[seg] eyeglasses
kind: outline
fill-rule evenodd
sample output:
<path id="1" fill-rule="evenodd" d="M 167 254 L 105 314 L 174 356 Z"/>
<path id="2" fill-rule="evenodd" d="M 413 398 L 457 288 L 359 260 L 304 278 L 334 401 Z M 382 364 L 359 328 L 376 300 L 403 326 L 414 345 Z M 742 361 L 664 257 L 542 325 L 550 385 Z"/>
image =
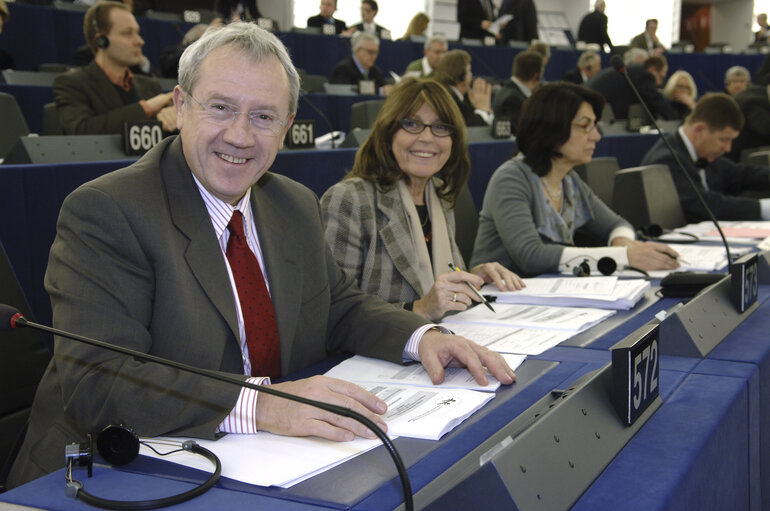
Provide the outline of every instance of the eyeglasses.
<path id="1" fill-rule="evenodd" d="M 571 125 L 581 130 L 586 134 L 590 134 L 594 130 L 598 130 L 598 121 L 594 121 L 587 124 L 581 123 L 571 123 Z"/>
<path id="2" fill-rule="evenodd" d="M 220 126 L 228 126 L 239 115 L 243 114 L 247 116 L 250 125 L 258 131 L 269 136 L 279 136 L 283 128 L 287 126 L 287 121 L 281 120 L 274 113 L 256 111 L 248 112 L 238 112 L 234 106 L 223 103 L 214 103 L 204 104 L 200 102 L 189 93 L 186 94 L 203 109 L 202 115 L 207 121 Z"/>
<path id="3" fill-rule="evenodd" d="M 437 137 L 444 137 L 449 136 L 453 133 L 455 129 L 453 125 L 444 123 L 439 123 L 427 124 L 415 119 L 404 118 L 400 122 L 400 127 L 409 133 L 416 134 L 422 133 L 426 128 L 430 128 L 432 134 Z"/>

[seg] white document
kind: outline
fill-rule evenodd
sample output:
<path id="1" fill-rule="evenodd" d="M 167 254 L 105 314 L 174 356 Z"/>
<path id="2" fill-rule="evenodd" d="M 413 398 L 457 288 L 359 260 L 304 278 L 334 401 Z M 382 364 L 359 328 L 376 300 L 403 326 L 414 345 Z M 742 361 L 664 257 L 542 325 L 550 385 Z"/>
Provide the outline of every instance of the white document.
<path id="1" fill-rule="evenodd" d="M 475 323 L 496 326 L 504 326 L 524 328 L 533 328 L 568 331 L 576 334 L 591 327 L 614 314 L 615 310 L 604 310 L 592 308 L 556 307 L 494 303 L 495 313 L 484 307 L 477 306 L 457 314 L 445 317 L 443 322 L 452 324 L 447 326 L 451 328 L 454 323 Z"/>
<path id="2" fill-rule="evenodd" d="M 720 225 L 724 231 L 728 242 L 733 243 L 755 245 L 763 239 L 767 237 L 770 230 L 770 221 L 719 221 Z M 663 243 L 667 240 L 687 240 L 690 238 L 675 234 L 678 232 L 684 232 L 696 235 L 700 240 L 707 241 L 722 241 L 713 223 L 709 221 L 704 221 L 696 224 L 691 224 L 675 229 L 672 233 L 663 235 L 659 238 Z"/>
<path id="3" fill-rule="evenodd" d="M 727 256 L 724 246 L 720 245 L 710 245 L 684 244 L 671 246 L 680 254 L 680 267 L 672 271 L 714 271 L 721 270 L 727 267 Z M 731 255 L 735 257 L 747 253 L 751 248 L 747 246 L 730 247 Z M 670 271 L 649 271 L 650 276 L 654 278 L 662 278 L 672 272 Z"/>
<path id="4" fill-rule="evenodd" d="M 496 286 L 488 284 L 483 287 L 482 293 L 497 297 L 494 308 L 501 304 L 521 304 L 578 307 L 588 307 L 618 310 L 626 310 L 631 308 L 642 298 L 651 284 L 643 279 L 620 280 L 615 277 L 584 277 L 578 278 L 572 277 L 524 279 L 527 288 L 517 291 L 499 291 Z"/>
<path id="5" fill-rule="evenodd" d="M 457 388 L 493 392 L 501 385 L 491 374 L 487 374 L 489 384 L 485 386 L 478 384 L 468 370 L 464 368 L 445 368 L 445 380 L 440 385 L 434 386 L 431 381 L 430 377 L 421 364 L 417 363 L 405 366 L 382 360 L 356 355 L 342 362 L 324 374 L 327 376 L 361 384 L 366 382 L 392 385 L 434 387 L 441 389 L 453 389 Z"/>
<path id="6" fill-rule="evenodd" d="M 336 442 L 313 437 L 287 437 L 264 432 L 251 435 L 229 434 L 215 441 L 183 438 L 168 438 L 146 439 L 161 452 L 170 452 L 173 448 L 155 445 L 154 440 L 169 442 L 179 445 L 183 440 L 194 440 L 201 446 L 214 452 L 222 463 L 222 476 L 247 483 L 262 486 L 277 486 L 286 488 L 333 467 L 382 444 L 379 439 L 372 440 L 356 437 L 352 442 Z M 145 446 L 140 445 L 140 454 L 177 463 L 212 473 L 212 465 L 208 460 L 185 451 L 161 457 Z"/>
<path id="7" fill-rule="evenodd" d="M 361 385 L 387 403 L 389 409 L 382 417 L 388 425 L 388 434 L 432 440 L 437 440 L 462 422 L 494 397 L 494 393 L 459 389 L 445 389 L 438 387 L 396 386 L 381 384 L 370 384 L 362 383 Z"/>
<path id="8" fill-rule="evenodd" d="M 515 17 L 511 14 L 504 14 L 496 19 L 490 26 L 487 31 L 495 35 L 499 35 L 501 31 L 505 26 L 508 23 Z"/>
<path id="9" fill-rule="evenodd" d="M 456 333 L 490 349 L 502 353 L 529 355 L 538 355 L 572 337 L 574 333 L 569 331 L 503 327 L 469 323 L 453 323 L 443 325 L 452 330 Z M 514 367 L 509 361 L 510 366 L 515 370 L 518 366 Z"/>

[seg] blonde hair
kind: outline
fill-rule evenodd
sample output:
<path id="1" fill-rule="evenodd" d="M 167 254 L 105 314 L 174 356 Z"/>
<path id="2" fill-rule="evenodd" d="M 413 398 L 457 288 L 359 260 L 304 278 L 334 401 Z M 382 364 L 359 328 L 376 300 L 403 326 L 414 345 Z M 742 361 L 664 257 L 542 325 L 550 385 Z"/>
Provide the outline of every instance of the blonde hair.
<path id="1" fill-rule="evenodd" d="M 685 78 L 690 88 L 690 98 L 694 101 L 697 97 L 697 87 L 691 75 L 686 71 L 682 70 L 678 70 L 671 75 L 666 84 L 663 90 L 663 94 L 667 99 L 672 100 L 674 99 L 674 92 L 677 84 L 680 78 Z"/>
<path id="2" fill-rule="evenodd" d="M 418 12 L 410 21 L 408 25 L 407 29 L 401 40 L 407 40 L 413 35 L 424 35 L 424 31 L 425 32 L 430 21 L 430 18 L 426 14 L 422 12 Z"/>

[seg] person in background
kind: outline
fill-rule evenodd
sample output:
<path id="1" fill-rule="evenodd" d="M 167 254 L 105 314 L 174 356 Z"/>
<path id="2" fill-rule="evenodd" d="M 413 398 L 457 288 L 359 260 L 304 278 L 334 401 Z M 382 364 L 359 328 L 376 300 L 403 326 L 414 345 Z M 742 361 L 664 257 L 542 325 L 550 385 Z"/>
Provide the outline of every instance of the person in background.
<path id="1" fill-rule="evenodd" d="M 540 79 L 544 79 L 545 69 L 550 59 L 551 53 L 550 46 L 546 43 L 542 41 L 537 40 L 533 40 L 529 46 L 527 51 L 533 51 L 541 54 L 543 62 L 542 63 L 543 72 Z"/>
<path id="2" fill-rule="evenodd" d="M 678 118 L 683 121 L 695 106 L 697 98 L 697 87 L 691 75 L 686 71 L 682 70 L 678 70 L 671 75 L 667 81 L 663 89 L 663 95 L 670 103 Z"/>
<path id="3" fill-rule="evenodd" d="M 446 39 L 443 35 L 435 35 L 426 39 L 424 46 L 424 57 L 410 62 L 407 67 L 404 74 L 405 76 L 424 77 L 430 77 L 434 75 L 441 57 L 448 51 L 448 43 Z"/>
<path id="4" fill-rule="evenodd" d="M 754 35 L 755 43 L 767 44 L 770 37 L 770 25 L 768 25 L 768 18 L 766 13 L 761 13 L 757 15 L 757 22 L 759 29 Z"/>
<path id="5" fill-rule="evenodd" d="M 0 70 L 5 69 L 12 69 L 14 64 L 12 56 L 8 53 L 0 49 Z M 7 6 L 4 0 L 0 0 L 0 34 L 2 34 L 3 25 L 7 23 L 10 17 L 10 14 Z"/>
<path id="6" fill-rule="evenodd" d="M 627 65 L 628 76 L 637 89 L 641 97 L 645 100 L 654 116 L 668 120 L 673 120 L 678 117 L 672 107 L 657 88 L 662 86 L 668 70 L 667 60 L 661 55 L 654 55 L 649 57 L 640 65 Z M 590 79 L 585 85 L 601 94 L 607 101 L 617 119 L 627 119 L 630 105 L 638 103 L 638 99 L 622 74 L 610 67 L 603 70 Z"/>
<path id="7" fill-rule="evenodd" d="M 464 269 L 465 265 L 455 240 L 454 204 L 470 173 L 467 142 L 460 111 L 446 90 L 434 80 L 408 77 L 399 83 L 385 102 L 367 139 L 357 153 L 352 171 L 339 183 L 330 188 L 321 199 L 322 216 L 326 227 L 326 239 L 334 257 L 343 269 L 356 280 L 363 290 L 434 321 L 440 320 L 447 312 L 464 310 L 478 300 L 465 283 L 479 288 L 486 282 L 493 282 L 502 290 L 520 289 L 523 284 L 517 276 L 496 263 L 481 263 L 466 271 L 453 271 L 447 266 L 450 262 Z"/>
<path id="8" fill-rule="evenodd" d="M 344 21 L 334 18 L 334 13 L 337 8 L 337 0 L 321 0 L 320 5 L 320 14 L 307 18 L 307 27 L 314 28 L 321 28 L 327 24 L 334 25 L 336 34 L 341 34 L 347 30 L 347 26 Z"/>
<path id="9" fill-rule="evenodd" d="M 383 31 L 385 31 L 388 36 L 388 40 L 390 37 L 390 31 L 383 27 L 375 23 L 374 19 L 378 12 L 378 3 L 374 0 L 363 0 L 360 7 L 361 11 L 362 21 L 359 23 L 350 27 L 345 33 L 350 35 L 356 31 L 364 31 L 375 35 L 382 40 L 383 37 Z"/>
<path id="10" fill-rule="evenodd" d="M 766 166 L 747 165 L 734 162 L 723 156 L 731 150 L 732 143 L 744 127 L 744 117 L 735 100 L 725 93 L 709 93 L 700 98 L 694 109 L 677 132 L 666 136 L 682 164 L 715 216 L 719 220 L 770 220 L 770 199 L 759 199 L 739 196 L 746 190 L 770 191 L 770 169 Z M 687 222 L 694 223 L 711 219 L 668 149 L 663 140 L 658 140 L 641 161 L 641 165 L 662 164 L 669 166 Z"/>
<path id="11" fill-rule="evenodd" d="M 379 39 L 374 35 L 367 32 L 356 32 L 351 39 L 352 55 L 338 62 L 333 69 L 329 82 L 335 84 L 347 84 L 356 85 L 363 80 L 371 80 L 382 95 L 387 95 L 391 87 L 381 69 L 374 64 L 379 54 Z"/>
<path id="12" fill-rule="evenodd" d="M 424 36 L 428 26 L 430 19 L 424 12 L 417 12 L 410 21 L 404 34 L 399 40 L 404 41 L 410 40 L 411 36 Z"/>
<path id="13" fill-rule="evenodd" d="M 252 23 L 237 22 L 207 32 L 183 54 L 174 98 L 180 135 L 165 138 L 136 163 L 86 183 L 64 199 L 45 279 L 56 327 L 237 378 L 355 410 L 385 429 L 386 402 L 355 384 L 321 375 L 271 383 L 271 377 L 291 375 L 343 350 L 400 364 L 412 360 L 422 363 L 434 383 L 443 382 L 445 365 L 465 365 L 482 386 L 487 384 L 486 370 L 506 385 L 516 378 L 501 356 L 463 338 L 440 331 L 427 320 L 362 292 L 333 259 L 327 247 L 317 198 L 309 189 L 286 177 L 269 171 L 296 115 L 300 82 L 287 50 L 277 37 Z M 85 441 L 87 435 L 119 421 L 143 436 L 176 435 L 214 440 L 223 433 L 250 434 L 266 431 L 285 436 L 313 436 L 347 442 L 358 436 L 375 438 L 374 434 L 356 421 L 266 394 L 57 337 L 53 357 L 36 393 L 26 436 L 8 482 L 12 487 L 64 467 L 64 443 Z"/>
<path id="14" fill-rule="evenodd" d="M 744 66 L 732 66 L 726 71 L 724 80 L 725 84 L 725 90 L 729 95 L 733 96 L 747 89 L 751 84 L 751 74 Z"/>
<path id="15" fill-rule="evenodd" d="M 496 18 L 494 10 L 494 6 L 492 0 L 457 0 L 456 9 L 457 16 L 456 19 L 460 25 L 460 38 L 477 39 L 483 39 L 486 37 L 494 37 L 496 36 L 488 31 Z"/>
<path id="16" fill-rule="evenodd" d="M 123 132 L 125 122 L 155 119 L 161 121 L 164 131 L 170 132 L 176 130 L 176 112 L 172 104 L 172 93 L 162 93 L 160 84 L 155 79 L 131 73 L 130 67 L 139 64 L 144 58 L 142 51 L 144 42 L 139 33 L 139 24 L 123 2 L 101 1 L 89 8 L 84 17 L 84 36 L 94 54 L 94 60 L 85 67 L 81 67 L 56 76 L 53 85 L 54 98 L 65 134 L 118 134 Z"/>
<path id="17" fill-rule="evenodd" d="M 516 55 L 513 62 L 512 76 L 509 80 L 505 81 L 494 99 L 493 111 L 496 118 L 510 121 L 512 134 L 516 134 L 518 127 L 519 116 L 524 102 L 540 84 L 543 71 L 543 58 L 540 53 L 532 51 L 525 51 Z"/>
<path id="18" fill-rule="evenodd" d="M 169 78 L 177 78 L 179 60 L 182 54 L 187 47 L 201 37 L 206 30 L 211 26 L 222 26 L 222 18 L 215 18 L 209 25 L 203 24 L 197 24 L 190 28 L 185 34 L 182 40 L 176 45 L 168 47 L 162 51 L 159 58 L 161 76 Z"/>
<path id="19" fill-rule="evenodd" d="M 650 55 L 659 55 L 665 52 L 665 49 L 657 36 L 658 20 L 656 19 L 647 19 L 645 25 L 645 31 L 631 39 L 630 46 L 633 48 L 640 48 L 648 51 Z"/>
<path id="20" fill-rule="evenodd" d="M 494 118 L 492 111 L 491 102 L 492 89 L 490 84 L 480 77 L 474 80 L 471 68 L 471 56 L 464 50 L 458 50 L 447 51 L 440 59 L 435 77 L 441 84 L 445 86 L 456 103 L 467 126 L 482 126 L 491 125 Z"/>
<path id="21" fill-rule="evenodd" d="M 590 51 L 586 51 L 581 54 L 578 60 L 576 67 L 566 73 L 562 78 L 563 81 L 566 81 L 580 85 L 586 82 L 601 70 L 601 58 L 596 52 Z"/>
<path id="22" fill-rule="evenodd" d="M 677 269 L 676 252 L 663 244 L 636 242 L 633 228 L 599 199 L 573 170 L 574 166 L 590 162 L 596 145 L 601 137 L 597 129 L 597 121 L 605 101 L 599 94 L 584 87 L 566 82 L 554 82 L 538 88 L 524 105 L 519 122 L 519 130 L 516 140 L 520 153 L 504 163 L 495 171 L 486 188 L 471 265 L 481 260 L 495 260 L 525 277 L 568 270 L 587 260 L 593 270 L 601 257 L 612 257 L 620 268 L 627 265 L 644 270 Z M 575 246 L 577 231 L 588 234 L 604 247 Z"/>
<path id="23" fill-rule="evenodd" d="M 752 85 L 732 97 L 738 105 L 744 118 L 745 122 L 737 138 L 733 141 L 731 150 L 727 152 L 727 157 L 736 162 L 741 163 L 743 154 L 753 150 L 766 149 L 770 144 L 770 99 L 767 85 Z"/>
<path id="24" fill-rule="evenodd" d="M 537 11 L 533 0 L 503 0 L 498 13 L 498 18 L 508 13 L 514 18 L 503 26 L 501 32 L 501 43 L 506 44 L 510 41 L 518 41 L 529 42 L 539 38 L 538 29 L 538 22 Z"/>
<path id="25" fill-rule="evenodd" d="M 610 53 L 615 51 L 608 33 L 608 19 L 605 13 L 607 3 L 603 0 L 597 0 L 594 5 L 594 10 L 584 16 L 580 23 L 578 31 L 578 41 L 582 41 L 599 45 L 600 49 L 604 49 L 605 44 L 609 46 Z"/>

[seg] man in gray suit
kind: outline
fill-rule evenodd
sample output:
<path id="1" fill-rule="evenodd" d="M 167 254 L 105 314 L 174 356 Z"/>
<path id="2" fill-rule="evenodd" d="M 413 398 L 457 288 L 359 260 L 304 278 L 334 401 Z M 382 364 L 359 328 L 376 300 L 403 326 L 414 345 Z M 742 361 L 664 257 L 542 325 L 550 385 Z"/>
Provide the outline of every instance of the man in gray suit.
<path id="1" fill-rule="evenodd" d="M 162 122 L 164 131 L 174 131 L 176 122 L 171 93 L 162 93 L 160 83 L 151 78 L 131 73 L 130 67 L 141 64 L 145 58 L 142 52 L 143 40 L 139 34 L 139 24 L 124 3 L 101 0 L 88 9 L 84 19 L 84 36 L 94 54 L 94 60 L 89 64 L 58 76 L 54 81 L 53 90 L 58 112 L 65 134 L 122 134 L 125 122 L 156 119 Z"/>
<path id="2" fill-rule="evenodd" d="M 137 163 L 83 185 L 64 201 L 44 283 L 53 303 L 54 326 L 195 366 L 239 375 L 253 382 L 265 382 L 267 374 L 253 357 L 266 347 L 264 330 L 251 337 L 245 317 L 274 313 L 281 376 L 322 360 L 331 352 L 348 351 L 398 362 L 420 360 L 435 383 L 442 382 L 446 365 L 465 365 L 479 382 L 487 382 L 483 365 L 504 384 L 516 378 L 501 356 L 458 336 L 443 333 L 423 319 L 361 292 L 337 265 L 326 246 L 317 198 L 306 187 L 269 171 L 297 110 L 299 78 L 284 47 L 276 37 L 253 24 L 234 23 L 208 32 L 183 53 L 174 99 L 180 135 L 164 140 Z M 58 338 L 53 359 L 38 389 L 31 414 L 29 430 L 10 477 L 12 487 L 63 466 L 63 446 L 118 421 L 132 428 L 141 436 L 173 435 L 212 438 L 219 432 L 251 433 L 261 430 L 287 435 L 313 435 L 336 440 L 351 440 L 355 435 L 372 437 L 372 433 L 354 421 L 302 405 Z M 384 402 L 354 384 L 321 376 L 275 384 L 274 388 L 354 409 L 383 426 Z M 261 270 L 244 279 L 267 287 L 269 305 L 256 311 L 245 307 L 237 264 L 230 259 L 231 231 Z"/>

